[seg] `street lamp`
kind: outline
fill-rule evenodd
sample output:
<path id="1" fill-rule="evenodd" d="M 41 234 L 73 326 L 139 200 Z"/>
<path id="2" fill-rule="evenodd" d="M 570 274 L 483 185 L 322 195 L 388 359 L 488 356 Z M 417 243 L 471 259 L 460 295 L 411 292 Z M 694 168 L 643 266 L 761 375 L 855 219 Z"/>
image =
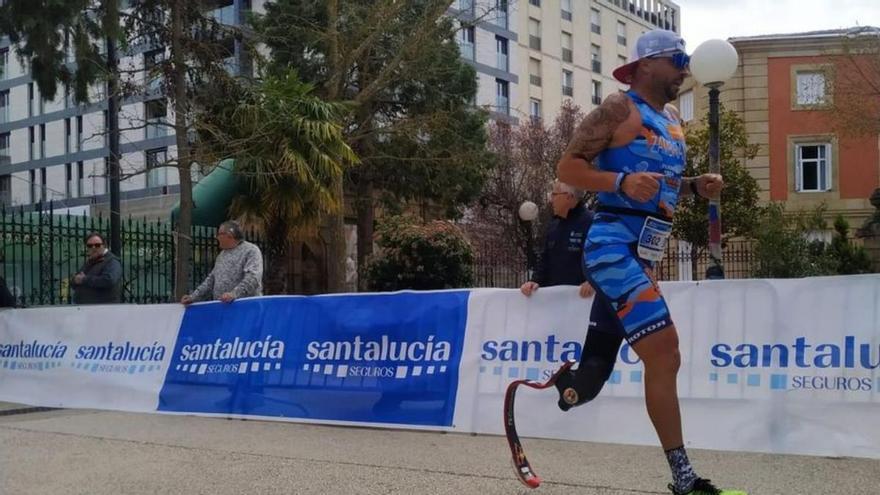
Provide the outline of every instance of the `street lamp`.
<path id="1" fill-rule="evenodd" d="M 522 203 L 518 210 L 518 215 L 524 227 L 526 236 L 527 278 L 531 279 L 536 263 L 533 242 L 533 223 L 537 218 L 539 211 L 538 206 L 533 202 L 527 200 Z"/>
<path id="2" fill-rule="evenodd" d="M 709 169 L 710 173 L 720 174 L 719 141 L 719 98 L 720 88 L 734 73 L 738 64 L 738 56 L 734 47 L 725 40 L 717 39 L 712 39 L 704 42 L 698 46 L 691 57 L 690 70 L 695 79 L 700 83 L 709 88 L 709 124 L 710 128 L 709 151 Z M 709 248 L 711 263 L 706 272 L 706 279 L 724 279 L 724 273 L 721 260 L 722 256 L 721 245 L 721 222 L 720 199 L 709 200 Z"/>

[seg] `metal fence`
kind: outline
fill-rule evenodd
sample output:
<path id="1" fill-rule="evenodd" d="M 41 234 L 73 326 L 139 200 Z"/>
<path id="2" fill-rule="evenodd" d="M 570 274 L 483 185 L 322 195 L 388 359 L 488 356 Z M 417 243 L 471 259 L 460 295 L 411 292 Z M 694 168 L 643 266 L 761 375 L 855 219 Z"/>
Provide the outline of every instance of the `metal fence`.
<path id="1" fill-rule="evenodd" d="M 22 306 L 70 304 L 73 296 L 68 282 L 85 261 L 85 236 L 96 231 L 109 241 L 109 219 L 105 217 L 55 214 L 50 202 L 46 210 L 39 204 L 33 212 L 22 209 L 0 209 L 0 251 L 3 255 L 0 272 Z M 144 304 L 172 302 L 174 298 L 174 282 L 175 236 L 168 221 L 127 218 L 121 222 L 123 281 L 123 302 Z M 215 238 L 216 229 L 212 227 L 194 226 L 192 238 L 192 256 L 190 289 L 201 282 L 211 270 L 218 250 Z M 254 243 L 262 244 L 257 238 Z"/>
<path id="2" fill-rule="evenodd" d="M 529 274 L 525 256 L 514 249 L 499 244 L 480 245 L 474 246 L 475 252 L 475 287 L 517 288 L 528 279 Z M 711 262 L 707 251 L 694 253 L 688 244 L 674 239 L 669 242 L 663 260 L 655 266 L 655 274 L 659 280 L 669 281 L 674 280 L 702 280 Z M 732 279 L 749 278 L 753 276 L 756 261 L 752 242 L 747 240 L 735 240 L 727 243 L 723 249 L 722 261 L 726 278 Z"/>

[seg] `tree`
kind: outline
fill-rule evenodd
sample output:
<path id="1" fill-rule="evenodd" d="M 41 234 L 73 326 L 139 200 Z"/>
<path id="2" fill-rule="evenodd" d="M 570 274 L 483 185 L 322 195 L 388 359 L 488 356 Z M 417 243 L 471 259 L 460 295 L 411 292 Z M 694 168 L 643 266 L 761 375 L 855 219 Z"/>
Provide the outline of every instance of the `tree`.
<path id="1" fill-rule="evenodd" d="M 356 157 L 345 142 L 340 119 L 346 110 L 341 105 L 323 102 L 312 94 L 313 88 L 299 80 L 295 72 L 291 71 L 282 77 L 270 76 L 257 85 L 239 87 L 235 106 L 222 101 L 200 113 L 198 126 L 204 146 L 236 161 L 234 173 L 242 178 L 243 192 L 232 201 L 230 213 L 267 234 L 267 252 L 266 291 L 270 294 L 287 293 L 289 246 L 298 236 L 315 232 L 325 214 L 338 210 L 341 205 L 333 192 L 333 183 L 342 176 L 345 166 L 356 161 Z"/>
<path id="2" fill-rule="evenodd" d="M 842 40 L 842 53 L 834 53 L 834 70 L 827 74 L 828 78 L 827 85 L 829 112 L 837 128 L 844 133 L 853 136 L 877 136 L 880 132 L 880 29 L 873 27 L 858 27 L 850 30 Z"/>
<path id="3" fill-rule="evenodd" d="M 825 210 L 824 205 L 808 212 L 786 212 L 783 203 L 771 203 L 763 209 L 754 233 L 756 265 L 754 276 L 761 278 L 794 278 L 834 274 L 837 265 L 834 259 L 826 254 L 824 242 L 818 240 L 810 241 L 808 235 L 812 232 L 824 230 L 825 224 L 823 217 Z"/>
<path id="4" fill-rule="evenodd" d="M 474 199 L 492 161 L 485 149 L 484 114 L 470 105 L 476 94 L 476 72 L 461 60 L 455 38 L 456 23 L 446 16 L 449 0 L 280 0 L 265 4 L 267 14 L 256 22 L 257 31 L 272 54 L 272 71 L 282 71 L 295 66 L 305 81 L 316 85 L 316 95 L 328 101 L 350 101 L 353 107 L 346 124 L 346 140 L 363 162 L 346 176 L 344 189 L 354 197 L 354 208 L 358 217 L 358 262 L 361 267 L 372 250 L 375 198 L 378 192 L 395 201 L 411 199 L 438 204 L 448 211 Z M 330 258 L 330 289 L 341 288 L 344 259 L 343 220 L 341 214 L 331 219 Z M 343 197 L 343 182 L 337 184 L 337 197 Z"/>
<path id="5" fill-rule="evenodd" d="M 835 235 L 828 249 L 829 253 L 836 263 L 836 273 L 842 275 L 868 273 L 872 272 L 872 262 L 866 250 L 861 246 L 856 246 L 851 243 L 849 237 L 849 224 L 842 215 L 838 215 L 835 220 L 834 225 Z"/>
<path id="6" fill-rule="evenodd" d="M 365 269 L 369 289 L 376 291 L 392 291 L 408 289 L 428 290 L 470 287 L 473 283 L 473 251 L 461 231 L 450 222 L 437 220 L 423 224 L 411 218 L 389 215 L 379 226 L 379 244 L 381 251 L 371 258 Z"/>
<path id="7" fill-rule="evenodd" d="M 177 155 L 153 167 L 175 167 L 178 172 L 180 195 L 180 208 L 175 229 L 177 243 L 175 261 L 175 297 L 179 298 L 188 291 L 191 276 L 192 190 L 192 169 L 213 155 L 212 150 L 203 150 L 196 138 L 197 134 L 193 126 L 197 109 L 224 98 L 218 94 L 218 88 L 235 88 L 225 82 L 231 78 L 225 61 L 234 55 L 235 42 L 242 38 L 241 30 L 221 23 L 210 14 L 217 5 L 215 0 L 137 0 L 129 2 L 131 9 L 122 14 L 126 30 L 130 35 L 129 43 L 143 45 L 161 53 L 156 59 L 147 80 L 161 74 L 162 81 L 157 88 L 150 87 L 149 80 L 140 85 L 129 79 L 126 83 L 127 90 L 145 94 L 156 88 L 161 97 L 172 103 L 174 124 L 158 123 L 174 129 Z M 138 75 L 142 73 L 142 68 L 135 68 L 132 72 Z M 143 125 L 155 125 L 145 121 Z"/>
<path id="8" fill-rule="evenodd" d="M 551 214 L 547 195 L 556 176 L 556 165 L 561 158 L 584 114 L 578 106 L 566 100 L 551 126 L 539 118 L 514 127 L 504 123 L 496 122 L 490 125 L 490 149 L 497 155 L 497 163 L 483 189 L 478 202 L 472 209 L 473 217 L 470 222 L 469 233 L 480 242 L 497 242 L 498 238 L 511 239 L 526 259 L 532 254 L 527 251 L 538 231 L 519 219 L 518 210 L 522 202 L 528 200 L 539 205 L 539 219 L 549 219 Z"/>
<path id="9" fill-rule="evenodd" d="M 757 155 L 758 145 L 748 144 L 748 138 L 742 118 L 735 111 L 725 110 L 722 105 L 719 129 L 721 171 L 725 184 L 721 197 L 722 225 L 722 242 L 733 237 L 751 237 L 760 219 L 761 209 L 758 205 L 758 185 L 743 164 Z M 696 274 L 697 259 L 708 249 L 708 202 L 701 198 L 682 198 L 676 210 L 673 232 L 676 237 L 691 244 L 692 272 Z M 709 172 L 709 161 L 708 150 L 709 140 L 708 115 L 702 119 L 700 126 L 686 129 L 687 157 L 685 176 L 695 176 Z"/>

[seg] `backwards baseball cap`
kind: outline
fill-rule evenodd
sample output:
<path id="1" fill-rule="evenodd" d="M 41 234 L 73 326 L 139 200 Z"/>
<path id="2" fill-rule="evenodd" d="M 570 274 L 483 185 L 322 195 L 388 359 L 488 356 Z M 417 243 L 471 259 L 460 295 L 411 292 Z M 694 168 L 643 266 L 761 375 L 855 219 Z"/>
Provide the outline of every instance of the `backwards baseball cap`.
<path id="1" fill-rule="evenodd" d="M 613 70 L 613 76 L 619 81 L 626 84 L 631 84 L 633 76 L 639 60 L 658 55 L 678 52 L 685 53 L 685 42 L 678 34 L 672 31 L 657 29 L 642 34 L 637 40 L 629 58 L 628 63 Z"/>

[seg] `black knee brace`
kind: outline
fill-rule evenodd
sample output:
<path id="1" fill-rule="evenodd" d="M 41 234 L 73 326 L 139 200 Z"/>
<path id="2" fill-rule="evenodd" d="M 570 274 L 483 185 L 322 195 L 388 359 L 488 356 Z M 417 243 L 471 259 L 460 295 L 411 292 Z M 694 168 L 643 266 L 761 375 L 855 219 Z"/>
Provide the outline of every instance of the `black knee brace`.
<path id="1" fill-rule="evenodd" d="M 578 368 L 561 375 L 555 384 L 560 394 L 558 405 L 561 410 L 566 411 L 572 407 L 581 405 L 592 400 L 597 396 L 612 373 L 618 352 L 623 338 L 617 334 L 591 328 L 587 334 L 584 348 Z"/>

